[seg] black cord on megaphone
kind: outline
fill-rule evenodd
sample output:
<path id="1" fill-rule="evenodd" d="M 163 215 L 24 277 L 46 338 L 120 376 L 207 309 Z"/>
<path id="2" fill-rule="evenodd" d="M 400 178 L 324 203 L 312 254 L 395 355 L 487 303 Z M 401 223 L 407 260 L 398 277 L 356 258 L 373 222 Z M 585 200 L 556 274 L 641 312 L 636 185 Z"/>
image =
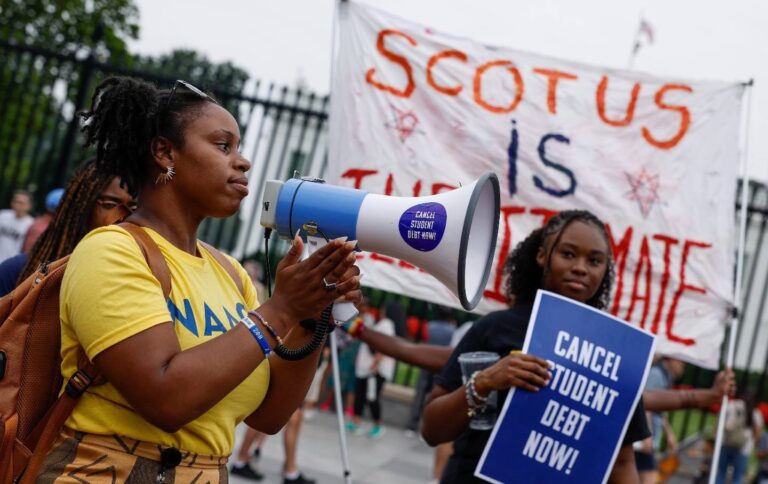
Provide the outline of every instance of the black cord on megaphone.
<path id="1" fill-rule="evenodd" d="M 297 349 L 291 349 L 282 344 L 275 347 L 273 350 L 279 357 L 289 361 L 298 361 L 314 353 L 323 343 L 325 337 L 333 328 L 331 321 L 333 306 L 332 302 L 323 311 L 318 321 L 305 320 L 300 323 L 304 328 L 313 330 L 312 338 L 309 343 L 302 347 Z M 271 267 L 269 249 L 269 241 L 272 231 L 270 228 L 265 228 L 265 234 L 266 284 L 269 297 L 272 298 Z M 323 237 L 328 241 L 324 234 L 320 232 Z"/>

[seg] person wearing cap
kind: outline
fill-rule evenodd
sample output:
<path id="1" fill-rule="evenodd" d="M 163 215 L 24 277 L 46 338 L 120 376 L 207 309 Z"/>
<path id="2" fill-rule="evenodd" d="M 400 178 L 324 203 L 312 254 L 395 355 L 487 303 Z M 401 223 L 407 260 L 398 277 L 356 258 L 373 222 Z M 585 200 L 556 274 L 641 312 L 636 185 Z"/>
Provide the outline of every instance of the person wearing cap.
<path id="1" fill-rule="evenodd" d="M 45 200 L 45 213 L 35 218 L 27 231 L 22 247 L 22 252 L 27 254 L 31 250 L 35 243 L 49 225 L 64 193 L 64 188 L 55 188 L 48 193 Z"/>

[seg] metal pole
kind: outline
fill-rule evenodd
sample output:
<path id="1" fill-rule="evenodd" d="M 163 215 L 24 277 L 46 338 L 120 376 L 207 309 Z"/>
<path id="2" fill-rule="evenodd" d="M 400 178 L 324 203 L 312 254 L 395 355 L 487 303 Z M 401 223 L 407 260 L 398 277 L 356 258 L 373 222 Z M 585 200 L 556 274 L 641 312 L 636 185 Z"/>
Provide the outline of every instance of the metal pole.
<path id="1" fill-rule="evenodd" d="M 334 388 L 337 418 L 339 430 L 339 438 L 342 461 L 344 482 L 348 484 L 352 483 L 349 465 L 348 451 L 344 426 L 344 420 L 343 405 L 340 384 L 340 379 L 338 363 L 336 333 L 331 333 L 331 350 L 333 366 Z M 344 14 L 344 9 L 348 7 L 349 3 L 345 0 L 334 0 L 334 13 L 332 21 L 332 41 L 330 79 L 330 89 L 332 90 L 335 77 L 336 62 L 339 42 L 337 38 L 339 34 L 337 30 L 339 21 Z"/>
<path id="2" fill-rule="evenodd" d="M 727 369 L 733 369 L 736 337 L 738 333 L 739 319 L 739 312 L 742 308 L 741 299 L 746 232 L 747 212 L 747 193 L 749 189 L 749 175 L 747 169 L 752 96 L 753 79 L 744 85 L 747 90 L 745 94 L 746 110 L 745 114 L 743 144 L 741 152 L 741 177 L 742 181 L 740 223 L 736 268 L 736 278 L 734 292 L 734 311 L 731 324 L 725 365 Z M 715 484 L 724 430 L 725 419 L 729 398 L 727 394 L 723 396 L 718 420 L 716 437 L 710 471 L 709 484 Z"/>
<path id="3" fill-rule="evenodd" d="M 338 424 L 339 436 L 344 482 L 347 484 L 352 484 L 347 448 L 346 435 L 344 425 L 344 412 L 341 388 L 338 355 L 338 347 L 335 331 L 330 334 L 332 366 L 334 386 L 334 398 Z"/>

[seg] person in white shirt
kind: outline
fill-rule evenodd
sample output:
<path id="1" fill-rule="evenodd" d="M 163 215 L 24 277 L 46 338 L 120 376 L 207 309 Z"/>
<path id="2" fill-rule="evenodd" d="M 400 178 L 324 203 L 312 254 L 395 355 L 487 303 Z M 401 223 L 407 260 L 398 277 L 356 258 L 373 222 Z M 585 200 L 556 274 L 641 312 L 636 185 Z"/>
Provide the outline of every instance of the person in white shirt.
<path id="1" fill-rule="evenodd" d="M 368 434 L 371 439 L 381 438 L 385 430 L 381 424 L 381 407 L 380 402 L 381 392 L 384 382 L 393 378 L 395 367 L 395 360 L 378 352 L 373 352 L 367 344 L 362 344 L 357 355 L 355 365 L 355 375 L 356 379 L 355 388 L 354 413 L 351 421 L 346 424 L 347 430 L 354 434 L 362 434 L 361 420 L 366 403 L 370 409 L 373 421 L 373 425 Z M 404 320 L 403 308 L 396 302 L 389 302 L 382 308 L 381 317 L 369 330 L 375 331 L 391 336 L 395 335 L 396 320 Z"/>
<path id="2" fill-rule="evenodd" d="M 20 253 L 25 236 L 34 219 L 29 215 L 32 208 L 32 199 L 29 192 L 22 190 L 17 190 L 14 194 L 9 209 L 0 210 L 0 261 L 7 259 Z"/>
<path id="3" fill-rule="evenodd" d="M 730 484 L 742 484 L 745 480 L 748 462 L 754 449 L 755 443 L 760 437 L 764 424 L 761 412 L 754 407 L 754 394 L 748 390 L 742 390 L 737 398 L 732 399 L 729 403 L 726 411 L 723 440 L 717 473 L 716 484 L 725 484 L 729 468 L 733 469 Z"/>

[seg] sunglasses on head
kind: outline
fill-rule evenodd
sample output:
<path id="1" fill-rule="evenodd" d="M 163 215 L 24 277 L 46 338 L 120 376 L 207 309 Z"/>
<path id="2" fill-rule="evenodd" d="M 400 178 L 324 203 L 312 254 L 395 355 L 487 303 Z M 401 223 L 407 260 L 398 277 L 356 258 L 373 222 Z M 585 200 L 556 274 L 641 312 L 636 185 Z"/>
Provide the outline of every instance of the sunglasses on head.
<path id="1" fill-rule="evenodd" d="M 216 100 L 198 88 L 191 84 L 183 80 L 177 80 L 174 84 L 167 99 L 166 100 L 164 110 L 167 110 L 177 90 L 180 86 L 197 95 L 202 99 L 206 99 L 216 104 L 220 104 Z"/>

